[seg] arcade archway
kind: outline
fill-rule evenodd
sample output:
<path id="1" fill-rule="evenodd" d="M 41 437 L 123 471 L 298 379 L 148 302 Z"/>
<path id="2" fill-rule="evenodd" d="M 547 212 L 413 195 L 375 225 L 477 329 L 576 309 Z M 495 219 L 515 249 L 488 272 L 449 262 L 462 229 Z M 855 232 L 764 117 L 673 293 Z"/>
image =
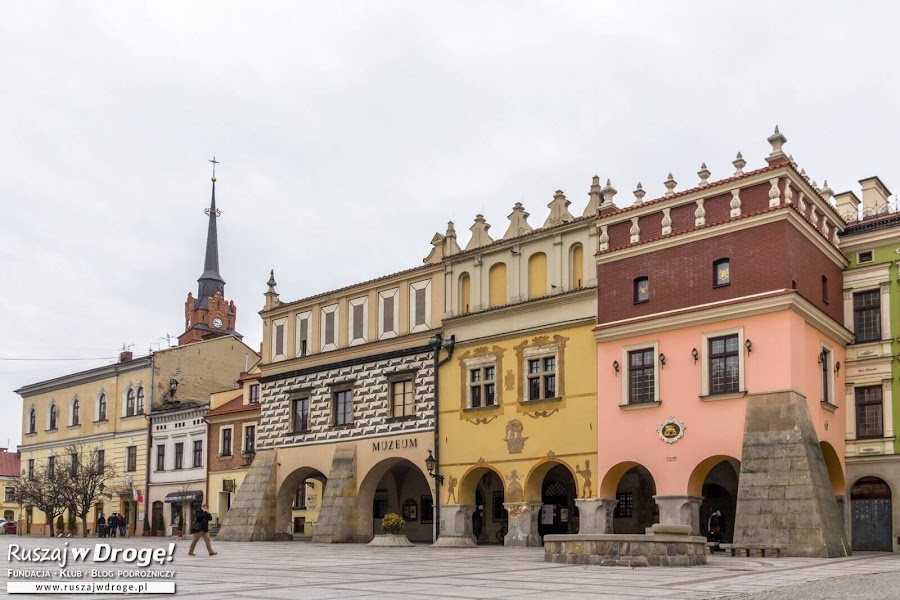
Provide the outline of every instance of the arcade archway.
<path id="1" fill-rule="evenodd" d="M 422 469 L 407 459 L 392 457 L 384 460 L 375 465 L 364 478 L 359 488 L 357 510 L 357 539 L 361 541 L 370 540 L 381 532 L 381 523 L 384 516 L 389 513 L 399 514 L 406 522 L 404 533 L 410 541 L 427 542 L 432 541 L 434 517 L 433 498 L 428 479 Z"/>
<path id="2" fill-rule="evenodd" d="M 703 498 L 699 511 L 699 519 L 700 533 L 708 539 L 722 543 L 732 543 L 736 516 L 740 463 L 735 458 L 724 456 L 714 456 L 700 463 L 691 475 L 689 485 L 689 494 Z M 719 531 L 710 533 L 710 525 L 718 524 Z M 718 513 L 715 519 L 710 519 L 714 513 Z"/>
<path id="3" fill-rule="evenodd" d="M 659 511 L 654 498 L 656 494 L 656 485 L 651 473 L 641 465 L 637 464 L 624 472 L 618 481 L 615 493 L 617 503 L 613 513 L 613 533 L 644 533 L 647 528 L 659 521 Z"/>
<path id="4" fill-rule="evenodd" d="M 478 467 L 465 474 L 460 482 L 458 502 L 456 498 L 447 498 L 451 502 L 474 507 L 472 511 L 472 533 L 477 544 L 504 543 L 504 538 L 508 530 L 508 522 L 509 516 L 504 504 L 506 500 L 506 493 L 503 481 L 498 472 L 488 467 Z"/>
<path id="5" fill-rule="evenodd" d="M 286 477 L 279 489 L 276 501 L 276 532 L 281 535 L 287 534 L 297 539 L 309 539 L 315 531 L 319 511 L 327 482 L 327 477 L 318 470 L 311 467 L 300 467 Z"/>

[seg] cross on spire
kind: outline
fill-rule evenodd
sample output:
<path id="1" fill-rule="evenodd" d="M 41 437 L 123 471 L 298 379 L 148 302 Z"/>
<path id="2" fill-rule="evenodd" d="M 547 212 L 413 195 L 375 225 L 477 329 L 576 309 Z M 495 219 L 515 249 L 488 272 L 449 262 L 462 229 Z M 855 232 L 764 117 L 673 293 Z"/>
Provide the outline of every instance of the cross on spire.
<path id="1" fill-rule="evenodd" d="M 216 160 L 215 156 L 214 155 L 212 159 L 207 162 L 209 162 L 213 164 L 213 174 L 212 172 L 213 181 L 215 181 L 215 166 L 221 162 Z"/>

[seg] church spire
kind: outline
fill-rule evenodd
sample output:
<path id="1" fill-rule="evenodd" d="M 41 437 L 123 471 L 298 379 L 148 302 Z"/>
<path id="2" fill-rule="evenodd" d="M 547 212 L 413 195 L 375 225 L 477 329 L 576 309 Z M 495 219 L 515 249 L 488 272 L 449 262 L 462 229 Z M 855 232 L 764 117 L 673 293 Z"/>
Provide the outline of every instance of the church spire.
<path id="1" fill-rule="evenodd" d="M 216 208 L 215 195 L 215 166 L 220 163 L 214 157 L 210 161 L 213 165 L 211 205 L 205 212 L 209 217 L 204 266 L 204 270 L 199 279 L 198 300 L 201 306 L 205 305 L 208 298 L 214 296 L 216 292 L 224 293 L 225 282 L 219 272 L 217 233 L 217 218 L 221 215 L 221 211 Z"/>

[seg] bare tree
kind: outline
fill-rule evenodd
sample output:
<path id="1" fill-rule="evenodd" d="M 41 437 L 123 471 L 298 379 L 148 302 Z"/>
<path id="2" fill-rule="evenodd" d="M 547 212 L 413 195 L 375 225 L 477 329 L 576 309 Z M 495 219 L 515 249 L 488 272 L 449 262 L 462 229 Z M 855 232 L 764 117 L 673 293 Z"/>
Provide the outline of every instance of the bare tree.
<path id="1" fill-rule="evenodd" d="M 68 480 L 68 475 L 65 470 L 59 468 L 57 457 L 54 453 L 51 458 L 35 466 L 32 474 L 23 473 L 17 484 L 16 492 L 20 504 L 36 507 L 47 515 L 47 519 L 50 529 L 50 536 L 55 537 L 54 523 L 57 518 L 62 515 L 69 504 L 67 500 Z"/>
<path id="2" fill-rule="evenodd" d="M 68 456 L 69 462 L 66 468 L 64 495 L 65 504 L 82 520 L 84 537 L 88 536 L 87 517 L 93 506 L 102 501 L 103 497 L 108 497 L 108 492 L 104 493 L 110 481 L 116 477 L 116 471 L 113 465 L 105 460 L 99 449 L 92 447 L 70 445 L 68 449 Z"/>

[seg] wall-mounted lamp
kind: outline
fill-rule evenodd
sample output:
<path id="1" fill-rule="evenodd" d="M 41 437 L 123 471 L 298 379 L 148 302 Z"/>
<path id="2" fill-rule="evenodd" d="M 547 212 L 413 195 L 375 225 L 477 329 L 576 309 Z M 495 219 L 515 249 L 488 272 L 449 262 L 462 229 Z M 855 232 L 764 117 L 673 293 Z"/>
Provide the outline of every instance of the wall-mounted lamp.
<path id="1" fill-rule="evenodd" d="M 826 358 L 826 354 L 824 350 L 819 353 L 817 362 L 820 364 L 823 364 Z"/>
<path id="2" fill-rule="evenodd" d="M 692 348 L 691 354 L 694 360 L 695 365 L 696 364 L 698 360 L 699 354 L 698 350 L 696 348 Z"/>
<path id="3" fill-rule="evenodd" d="M 613 367 L 616 374 L 617 375 L 619 371 L 619 365 L 618 361 L 614 360 L 613 363 Z"/>
<path id="4" fill-rule="evenodd" d="M 744 344 L 747 351 L 748 355 L 751 353 L 752 349 L 752 343 L 750 339 L 746 339 Z"/>
<path id="5" fill-rule="evenodd" d="M 425 460 L 427 470 L 429 475 L 436 479 L 442 486 L 444 478 L 443 475 L 435 475 L 434 470 L 437 462 L 433 455 L 431 450 L 428 450 L 428 455 Z"/>
<path id="6" fill-rule="evenodd" d="M 665 364 L 666 360 L 665 354 L 664 353 L 660 353 L 659 356 L 660 367 L 663 368 Z"/>
<path id="7" fill-rule="evenodd" d="M 835 374 L 839 374 L 841 368 L 841 364 L 838 360 L 835 364 Z"/>

